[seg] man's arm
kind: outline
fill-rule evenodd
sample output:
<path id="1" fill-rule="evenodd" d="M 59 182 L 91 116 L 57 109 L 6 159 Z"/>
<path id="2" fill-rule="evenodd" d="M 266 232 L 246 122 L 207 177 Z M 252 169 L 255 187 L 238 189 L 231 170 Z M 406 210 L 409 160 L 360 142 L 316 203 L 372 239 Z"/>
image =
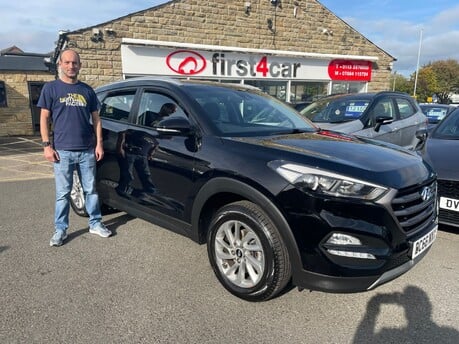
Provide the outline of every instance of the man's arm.
<path id="1" fill-rule="evenodd" d="M 95 152 L 96 160 L 98 161 L 102 160 L 104 155 L 103 144 L 102 129 L 102 125 L 100 117 L 98 111 L 93 111 L 92 114 L 92 119 L 95 133 L 96 137 L 96 145 Z"/>
<path id="2" fill-rule="evenodd" d="M 48 142 L 50 141 L 49 134 L 49 119 L 51 115 L 51 113 L 48 109 L 42 108 L 41 107 L 40 116 L 40 131 L 41 137 L 43 142 Z M 51 162 L 59 161 L 59 157 L 57 153 L 53 148 L 51 145 L 48 145 L 44 147 L 44 155 L 45 159 Z"/>

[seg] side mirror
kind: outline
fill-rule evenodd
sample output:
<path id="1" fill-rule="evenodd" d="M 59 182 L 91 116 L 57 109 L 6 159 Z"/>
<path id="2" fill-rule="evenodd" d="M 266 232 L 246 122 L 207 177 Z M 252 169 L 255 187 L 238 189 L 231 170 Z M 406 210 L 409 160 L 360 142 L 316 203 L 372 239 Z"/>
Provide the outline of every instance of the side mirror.
<path id="1" fill-rule="evenodd" d="M 192 135 L 193 131 L 192 126 L 188 119 L 183 117 L 176 117 L 174 118 L 167 118 L 161 121 L 157 124 L 156 129 L 160 134 L 170 136 L 187 136 Z"/>
<path id="2" fill-rule="evenodd" d="M 380 116 L 376 117 L 376 124 L 374 128 L 375 131 L 378 133 L 382 125 L 384 125 L 392 123 L 394 121 L 392 117 L 386 116 Z"/>

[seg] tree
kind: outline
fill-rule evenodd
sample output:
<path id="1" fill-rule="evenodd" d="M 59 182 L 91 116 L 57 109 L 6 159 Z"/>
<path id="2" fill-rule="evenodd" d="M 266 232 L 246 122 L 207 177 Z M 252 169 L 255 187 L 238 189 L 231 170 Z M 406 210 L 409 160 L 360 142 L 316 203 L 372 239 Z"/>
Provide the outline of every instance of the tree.
<path id="1" fill-rule="evenodd" d="M 438 88 L 435 93 L 436 93 L 441 103 L 450 103 L 450 99 L 451 93 L 455 93 L 459 91 L 459 63 L 457 60 L 447 59 L 449 60 L 432 62 L 429 66 L 431 67 L 437 78 Z"/>
<path id="2" fill-rule="evenodd" d="M 405 77 L 403 75 L 397 74 L 392 74 L 391 77 L 391 82 L 390 80 L 391 88 L 392 90 L 406 93 L 411 94 L 413 89 L 413 83 Z"/>
<path id="3" fill-rule="evenodd" d="M 428 98 L 433 96 L 433 94 L 438 94 L 440 90 L 437 80 L 437 75 L 431 65 L 428 65 L 423 67 L 419 70 L 418 75 L 416 93 L 416 99 L 420 102 L 426 102 Z M 411 77 L 412 81 L 415 77 L 414 73 Z"/>

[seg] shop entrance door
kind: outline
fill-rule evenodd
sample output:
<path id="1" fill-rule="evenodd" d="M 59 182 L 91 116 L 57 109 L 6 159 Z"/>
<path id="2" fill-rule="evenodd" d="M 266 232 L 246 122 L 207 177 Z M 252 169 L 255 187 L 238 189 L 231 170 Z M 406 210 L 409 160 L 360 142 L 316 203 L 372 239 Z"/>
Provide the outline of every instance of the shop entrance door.
<path id="1" fill-rule="evenodd" d="M 40 133 L 40 109 L 37 105 L 41 92 L 42 89 L 45 83 L 43 82 L 29 82 L 28 84 L 31 114 L 32 122 L 32 127 L 35 135 Z"/>

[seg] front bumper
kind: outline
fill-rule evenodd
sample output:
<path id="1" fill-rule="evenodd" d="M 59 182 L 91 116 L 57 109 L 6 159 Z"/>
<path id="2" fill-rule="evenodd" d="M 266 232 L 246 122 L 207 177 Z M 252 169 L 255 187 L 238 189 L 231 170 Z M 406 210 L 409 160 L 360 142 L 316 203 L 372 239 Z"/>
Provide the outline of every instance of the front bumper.
<path id="1" fill-rule="evenodd" d="M 378 275 L 362 276 L 348 277 L 350 276 L 332 276 L 304 270 L 298 271 L 293 275 L 292 283 L 301 289 L 307 289 L 339 293 L 346 293 L 361 292 L 371 290 L 400 276 L 408 271 L 424 258 L 431 248 L 430 245 L 426 250 L 414 259 L 409 259 L 408 252 L 406 253 L 407 261 L 391 269 L 385 271 Z"/>
<path id="2" fill-rule="evenodd" d="M 385 198 L 376 203 L 360 203 L 331 199 L 324 200 L 309 198 L 308 203 L 302 202 L 291 193 L 288 198 L 292 201 L 288 221 L 294 234 L 300 256 L 300 266 L 293 266 L 293 284 L 301 288 L 331 292 L 359 292 L 369 290 L 394 279 L 408 271 L 422 259 L 430 249 L 431 241 L 419 255 L 413 255 L 413 245 L 430 235 L 438 229 L 436 202 L 431 199 L 425 207 L 415 206 L 421 215 L 406 216 L 408 207 L 400 207 L 399 197 L 412 200 L 412 190 L 402 195 L 395 190 Z M 334 233 L 352 236 L 357 239 L 357 243 L 338 245 L 329 241 Z M 424 218 L 421 223 L 414 225 L 412 220 L 420 217 Z M 394 208 L 394 199 L 398 200 Z"/>

